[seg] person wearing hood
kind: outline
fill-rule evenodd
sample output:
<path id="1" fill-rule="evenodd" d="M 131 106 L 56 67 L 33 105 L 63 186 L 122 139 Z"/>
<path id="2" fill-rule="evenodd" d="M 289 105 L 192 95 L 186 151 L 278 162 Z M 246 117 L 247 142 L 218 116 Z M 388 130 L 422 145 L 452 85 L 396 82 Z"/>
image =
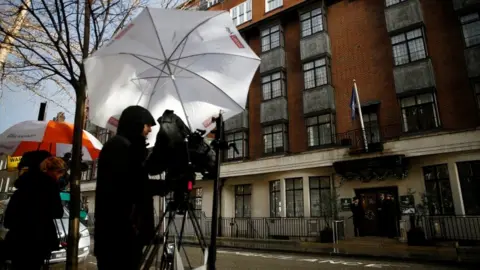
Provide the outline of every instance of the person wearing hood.
<path id="1" fill-rule="evenodd" d="M 7 245 L 13 269 L 41 269 L 45 260 L 49 260 L 51 256 L 51 252 L 59 249 L 60 243 L 56 226 L 55 219 L 62 219 L 64 212 L 61 200 L 57 181 L 65 174 L 66 166 L 63 160 L 59 158 L 50 156 L 49 152 L 36 151 L 36 153 L 25 155 L 19 165 L 20 177 L 16 180 L 14 185 L 17 189 L 11 197 L 5 213 L 4 226 L 9 230 L 5 238 Z"/>
<path id="2" fill-rule="evenodd" d="M 156 124 L 154 119 L 148 110 L 140 106 L 130 106 L 123 111 L 120 117 L 117 129 L 117 134 L 105 143 L 99 155 L 97 178 L 95 206 L 94 255 L 96 256 L 98 269 L 139 269 L 143 246 L 147 245 L 155 236 L 154 225 L 154 218 L 153 195 L 166 196 L 164 181 L 150 180 L 145 166 L 145 162 L 148 153 L 146 141 L 147 136 L 151 131 L 151 127 Z"/>

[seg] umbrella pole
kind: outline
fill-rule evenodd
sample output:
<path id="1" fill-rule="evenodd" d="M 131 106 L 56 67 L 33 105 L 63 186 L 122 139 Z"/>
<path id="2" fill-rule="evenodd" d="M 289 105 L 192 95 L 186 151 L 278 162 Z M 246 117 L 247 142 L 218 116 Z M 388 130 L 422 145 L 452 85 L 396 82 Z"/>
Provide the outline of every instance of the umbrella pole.
<path id="1" fill-rule="evenodd" d="M 212 214 L 211 237 L 208 255 L 207 266 L 207 270 L 215 270 L 216 256 L 216 242 L 218 227 L 218 214 L 219 190 L 220 168 L 224 149 L 226 145 L 224 142 L 223 121 L 223 117 L 220 112 L 219 117 L 215 118 L 216 123 L 216 127 L 215 142 L 214 147 L 216 155 L 216 161 L 217 167 L 216 174 L 213 185 L 213 193 Z"/>

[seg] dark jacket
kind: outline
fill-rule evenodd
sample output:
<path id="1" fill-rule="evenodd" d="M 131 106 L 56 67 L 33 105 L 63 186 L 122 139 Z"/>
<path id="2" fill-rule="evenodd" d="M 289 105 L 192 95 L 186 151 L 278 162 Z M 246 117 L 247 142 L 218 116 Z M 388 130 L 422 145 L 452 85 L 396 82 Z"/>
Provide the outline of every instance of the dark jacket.
<path id="1" fill-rule="evenodd" d="M 356 205 L 353 202 L 350 206 L 353 216 L 354 221 L 358 221 L 363 220 L 365 216 L 365 212 L 361 203 L 360 203 Z"/>
<path id="2" fill-rule="evenodd" d="M 142 135 L 144 124 L 156 125 L 154 119 L 147 110 L 139 106 L 132 106 L 124 110 L 120 118 L 117 130 L 117 135 L 105 143 L 99 155 L 95 205 L 95 230 L 94 234 L 95 248 L 95 256 L 108 256 L 108 254 L 115 254 L 116 249 L 125 249 L 126 246 L 139 244 L 144 246 L 154 237 L 154 220 L 153 195 L 164 195 L 164 181 L 149 180 L 144 164 L 147 156 L 146 139 Z"/>
<path id="3" fill-rule="evenodd" d="M 57 228 L 54 219 L 62 219 L 64 212 L 59 191 L 56 181 L 44 173 L 34 170 L 29 170 L 18 178 L 14 184 L 17 189 L 11 197 L 5 212 L 4 226 L 9 230 L 6 237 L 6 241 L 13 258 L 19 256 L 23 258 L 30 252 L 35 253 L 40 256 L 49 257 L 52 251 L 59 249 L 59 242 Z"/>

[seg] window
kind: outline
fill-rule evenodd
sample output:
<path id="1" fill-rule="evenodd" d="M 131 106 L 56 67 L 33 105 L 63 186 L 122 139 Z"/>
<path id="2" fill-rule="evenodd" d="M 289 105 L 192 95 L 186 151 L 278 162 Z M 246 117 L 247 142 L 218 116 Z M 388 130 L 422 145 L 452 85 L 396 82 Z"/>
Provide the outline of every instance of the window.
<path id="1" fill-rule="evenodd" d="M 476 104 L 477 102 L 478 109 L 480 109 L 480 83 L 476 83 L 474 86 L 475 90 Z"/>
<path id="2" fill-rule="evenodd" d="M 98 165 L 98 160 L 95 160 L 92 164 L 92 180 L 96 180 L 97 179 Z"/>
<path id="3" fill-rule="evenodd" d="M 227 150 L 227 154 L 226 156 L 227 160 L 241 159 L 247 156 L 247 132 L 245 131 L 240 131 L 238 132 L 230 133 L 226 135 L 226 139 L 229 144 L 234 143 L 239 153 L 237 154 L 233 148 L 231 147 Z"/>
<path id="4" fill-rule="evenodd" d="M 457 165 L 461 189 L 465 212 L 468 215 L 480 215 L 480 197 L 477 195 L 480 194 L 480 160 L 475 161 L 463 162 L 457 163 Z"/>
<path id="5" fill-rule="evenodd" d="M 330 182 L 330 176 L 322 177 L 309 177 L 310 195 L 310 205 L 311 209 L 310 211 L 311 217 L 315 217 L 332 216 L 332 208 Z"/>
<path id="6" fill-rule="evenodd" d="M 318 8 L 311 11 L 304 13 L 300 15 L 301 27 L 301 33 L 302 37 L 305 37 L 321 31 L 323 31 L 323 26 L 322 9 Z"/>
<path id="7" fill-rule="evenodd" d="M 264 152 L 266 154 L 270 154 L 274 153 L 283 152 L 286 150 L 287 135 L 286 124 L 276 124 L 269 126 L 263 127 Z"/>
<path id="8" fill-rule="evenodd" d="M 307 118 L 306 121 L 307 132 L 308 146 L 313 147 L 324 145 L 329 145 L 333 143 L 334 127 L 332 120 L 331 114 L 324 114 L 326 115 L 321 115 Z"/>
<path id="9" fill-rule="evenodd" d="M 250 183 L 245 185 L 236 185 L 235 188 L 235 217 L 240 218 L 251 217 L 251 187 Z"/>
<path id="10" fill-rule="evenodd" d="M 363 116 L 364 125 L 368 143 L 376 143 L 380 142 L 380 134 L 379 129 L 378 118 L 377 113 L 371 112 L 369 113 L 364 113 Z"/>
<path id="11" fill-rule="evenodd" d="M 281 195 L 280 180 L 274 180 L 276 181 L 271 181 L 269 182 L 270 200 L 270 217 L 280 217 L 282 209 L 281 204 Z"/>
<path id="12" fill-rule="evenodd" d="M 287 217 L 303 217 L 304 215 L 303 189 L 303 178 L 294 178 L 285 180 L 286 184 L 286 213 Z"/>
<path id="13" fill-rule="evenodd" d="M 394 62 L 395 66 L 406 64 L 415 61 L 423 59 L 427 57 L 427 53 L 422 29 L 417 29 L 410 31 L 394 36 L 391 39 L 393 50 Z"/>
<path id="14" fill-rule="evenodd" d="M 111 133 L 108 129 L 103 128 L 99 128 L 99 130 L 97 136 L 98 140 L 103 144 L 105 144 L 110 138 L 112 134 Z"/>
<path id="15" fill-rule="evenodd" d="M 462 30 L 465 42 L 466 47 L 468 47 L 480 44 L 480 18 L 479 13 L 473 13 L 463 16 L 461 16 L 460 19 L 462 26 Z"/>
<path id="16" fill-rule="evenodd" d="M 237 26 L 252 20 L 252 0 L 248 0 L 230 9 L 230 14 L 235 25 Z"/>
<path id="17" fill-rule="evenodd" d="M 207 0 L 207 7 L 209 8 L 221 2 L 219 1 L 221 0 Z"/>
<path id="18" fill-rule="evenodd" d="M 403 2 L 408 1 L 406 0 L 386 0 L 386 7 L 387 7 Z"/>
<path id="19" fill-rule="evenodd" d="M 265 0 L 265 11 L 266 13 L 273 10 L 278 8 L 282 6 L 283 6 L 283 0 Z"/>
<path id="20" fill-rule="evenodd" d="M 285 76 L 283 72 L 279 72 L 264 76 L 262 78 L 262 92 L 263 100 L 269 100 L 277 97 L 284 96 L 286 95 L 285 91 L 286 85 L 285 80 Z"/>
<path id="21" fill-rule="evenodd" d="M 270 50 L 281 46 L 283 41 L 282 39 L 281 41 L 282 33 L 282 32 L 279 25 L 278 25 L 267 28 L 261 31 L 261 34 L 262 52 L 265 52 Z"/>
<path id="22" fill-rule="evenodd" d="M 195 188 L 191 191 L 190 195 L 190 199 L 194 209 L 193 209 L 195 214 L 199 219 L 202 213 L 202 203 L 203 189 L 201 188 Z"/>
<path id="23" fill-rule="evenodd" d="M 91 164 L 88 164 L 88 169 L 86 171 L 82 171 L 81 174 L 81 181 L 89 181 L 91 180 L 93 164 L 89 163 Z"/>
<path id="24" fill-rule="evenodd" d="M 443 164 L 439 165 L 429 166 L 423 168 L 426 192 L 426 197 L 428 204 L 428 210 L 430 215 L 454 215 L 454 210 L 453 199 L 450 185 L 448 168 L 447 164 Z"/>
<path id="25" fill-rule="evenodd" d="M 305 89 L 309 89 L 324 85 L 328 83 L 327 71 L 326 62 L 326 58 L 320 59 L 303 64 L 304 82 Z"/>
<path id="26" fill-rule="evenodd" d="M 434 94 L 430 93 L 425 94 L 407 97 L 403 98 L 400 101 L 402 110 L 403 126 L 404 132 L 420 131 L 427 130 L 435 128 L 439 126 L 439 122 L 438 118 L 437 113 Z"/>

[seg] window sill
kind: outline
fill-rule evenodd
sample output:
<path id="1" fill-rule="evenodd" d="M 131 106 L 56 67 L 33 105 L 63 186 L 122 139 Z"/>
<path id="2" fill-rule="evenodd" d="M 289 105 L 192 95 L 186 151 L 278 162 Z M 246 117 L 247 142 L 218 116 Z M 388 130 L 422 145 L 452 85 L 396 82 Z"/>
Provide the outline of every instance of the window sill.
<path id="1" fill-rule="evenodd" d="M 271 49 L 265 51 L 261 51 L 261 54 L 265 54 L 278 49 L 283 49 L 284 51 L 284 47 L 280 45 L 278 46 L 273 48 L 269 48 Z"/>
<path id="2" fill-rule="evenodd" d="M 251 18 L 250 20 L 243 22 L 241 24 L 237 24 L 234 26 L 238 27 L 243 26 L 253 21 L 252 20 Z"/>
<path id="3" fill-rule="evenodd" d="M 394 64 L 394 68 L 398 68 L 405 67 L 409 65 L 415 65 L 416 63 L 423 62 L 430 60 L 430 58 L 428 55 L 427 57 L 413 61 L 403 64 L 397 65 Z"/>
<path id="4" fill-rule="evenodd" d="M 324 29 L 323 30 L 316 32 L 305 36 L 301 36 L 300 34 L 300 38 L 301 40 L 310 38 L 316 35 L 325 34 L 328 32 Z"/>

